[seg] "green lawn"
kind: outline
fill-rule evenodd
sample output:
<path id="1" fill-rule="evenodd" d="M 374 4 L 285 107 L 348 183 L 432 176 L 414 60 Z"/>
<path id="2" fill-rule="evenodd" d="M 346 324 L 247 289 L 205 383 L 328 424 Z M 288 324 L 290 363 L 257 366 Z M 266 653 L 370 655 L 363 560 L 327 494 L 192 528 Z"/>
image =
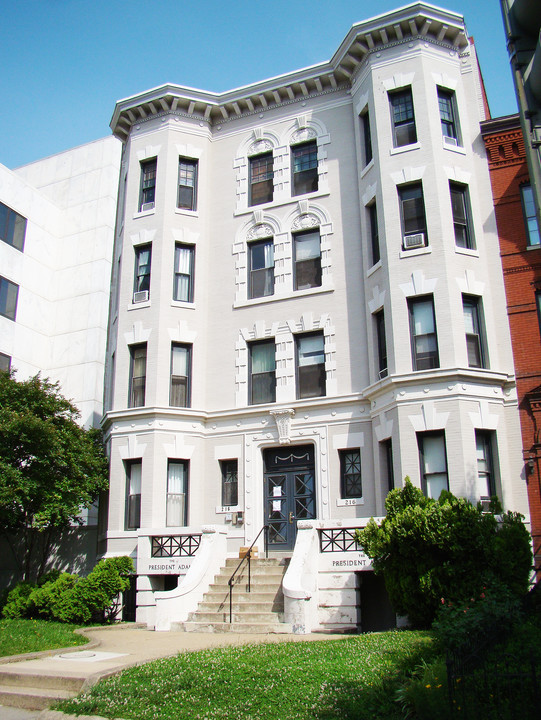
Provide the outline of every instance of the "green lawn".
<path id="1" fill-rule="evenodd" d="M 435 651 L 430 632 L 394 632 L 353 636 L 341 640 L 252 645 L 186 653 L 133 668 L 99 683 L 88 692 L 57 706 L 66 712 L 99 715 L 105 717 L 144 720 L 309 720 L 399 720 L 404 716 L 394 698 L 402 680 L 422 659 L 431 660 Z"/>
<path id="2" fill-rule="evenodd" d="M 40 651 L 49 649 L 62 648 L 86 644 L 89 640 L 73 632 L 77 625 L 70 625 L 62 623 L 27 619 L 10 620 L 4 619 L 0 621 L 0 656 L 6 656 Z"/>

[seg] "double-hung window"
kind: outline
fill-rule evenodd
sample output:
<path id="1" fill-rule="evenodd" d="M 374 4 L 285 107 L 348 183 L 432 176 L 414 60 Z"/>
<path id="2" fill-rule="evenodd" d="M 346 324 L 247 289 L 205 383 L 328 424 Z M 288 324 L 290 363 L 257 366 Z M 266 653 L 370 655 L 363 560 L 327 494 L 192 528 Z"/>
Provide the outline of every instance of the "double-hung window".
<path id="1" fill-rule="evenodd" d="M 404 250 L 408 250 L 426 246 L 428 243 L 426 224 L 426 218 L 422 183 L 420 182 L 398 187 L 400 208 L 403 240 L 402 246 Z"/>
<path id="2" fill-rule="evenodd" d="M 14 321 L 16 317 L 18 296 L 19 286 L 3 277 L 0 277 L 0 315 Z"/>
<path id="3" fill-rule="evenodd" d="M 230 460 L 221 460 L 220 463 L 222 479 L 222 506 L 229 507 L 235 507 L 238 503 L 238 459 L 232 459 Z"/>
<path id="4" fill-rule="evenodd" d="M 189 461 L 185 460 L 170 460 L 168 462 L 167 489 L 166 514 L 166 526 L 171 527 L 182 527 L 187 525 L 188 495 L 188 477 Z"/>
<path id="5" fill-rule="evenodd" d="M 192 346 L 178 343 L 172 343 L 171 350 L 171 370 L 170 393 L 170 405 L 174 407 L 190 407 L 191 397 L 191 358 Z"/>
<path id="6" fill-rule="evenodd" d="M 0 372 L 9 372 L 11 368 L 11 357 L 5 354 L 0 352 Z"/>
<path id="7" fill-rule="evenodd" d="M 340 464 L 341 492 L 342 498 L 362 498 L 361 460 L 360 449 L 339 450 Z"/>
<path id="8" fill-rule="evenodd" d="M 144 344 L 130 346 L 130 376 L 129 399 L 129 407 L 141 407 L 145 405 L 146 383 L 146 372 L 147 346 L 145 342 Z"/>
<path id="9" fill-rule="evenodd" d="M 270 152 L 264 154 L 249 158 L 249 205 L 252 206 L 273 201 L 273 154 Z"/>
<path id="10" fill-rule="evenodd" d="M 457 146 L 460 142 L 458 120 L 456 106 L 455 95 L 453 91 L 438 88 L 437 93 L 442 132 L 444 138 L 444 142 L 448 145 Z"/>
<path id="11" fill-rule="evenodd" d="M 141 491 L 142 469 L 142 460 L 126 461 L 126 530 L 134 530 L 140 528 L 141 522 Z"/>
<path id="12" fill-rule="evenodd" d="M 380 459 L 382 470 L 383 481 L 385 482 L 387 491 L 389 492 L 394 489 L 395 485 L 394 476 L 393 451 L 392 446 L 392 439 L 389 438 L 380 442 Z"/>
<path id="13" fill-rule="evenodd" d="M 314 140 L 291 147 L 292 159 L 292 196 L 313 192 L 318 190 L 318 172 L 317 141 Z"/>
<path id="14" fill-rule="evenodd" d="M 296 336 L 297 398 L 307 398 L 325 396 L 326 392 L 326 378 L 324 344 L 324 337 L 322 333 L 313 333 Z"/>
<path id="15" fill-rule="evenodd" d="M 321 286 L 322 282 L 321 255 L 321 243 L 319 230 L 297 233 L 293 236 L 294 256 L 294 290 L 302 290 Z"/>
<path id="16" fill-rule="evenodd" d="M 380 379 L 386 377 L 388 373 L 388 365 L 387 352 L 385 328 L 384 310 L 382 309 L 374 314 L 374 318 L 376 329 L 378 357 L 378 371 Z"/>
<path id="17" fill-rule="evenodd" d="M 248 294 L 249 298 L 256 298 L 274 295 L 274 245 L 272 237 L 259 241 L 253 242 L 248 245 L 249 264 L 249 283 Z"/>
<path id="18" fill-rule="evenodd" d="M 469 367 L 482 368 L 487 367 L 487 363 L 484 334 L 483 317 L 481 302 L 480 298 L 471 296 L 463 295 L 462 298 L 468 362 Z"/>
<path id="19" fill-rule="evenodd" d="M 450 185 L 450 194 L 456 247 L 470 249 L 474 249 L 475 245 L 471 217 L 471 209 L 468 190 L 467 186 L 451 182 Z"/>
<path id="20" fill-rule="evenodd" d="M 151 245 L 145 245 L 135 247 L 134 295 L 133 296 L 133 302 L 143 302 L 149 299 L 151 264 Z"/>
<path id="21" fill-rule="evenodd" d="M 536 214 L 535 204 L 533 191 L 530 184 L 524 184 L 520 186 L 523 211 L 527 235 L 527 242 L 528 246 L 537 246 L 541 244 L 541 239 Z"/>
<path id="22" fill-rule="evenodd" d="M 173 290 L 173 301 L 193 302 L 194 292 L 194 264 L 195 246 L 177 243 L 175 246 L 174 269 Z"/>
<path id="23" fill-rule="evenodd" d="M 380 260 L 380 251 L 379 236 L 377 212 L 377 206 L 374 200 L 367 208 L 370 237 L 371 259 L 373 266 Z"/>
<path id="24" fill-rule="evenodd" d="M 363 167 L 367 166 L 373 159 L 373 153 L 371 136 L 370 121 L 368 107 L 360 115 L 361 130 L 362 136 L 362 157 Z"/>
<path id="25" fill-rule="evenodd" d="M 409 308 L 412 354 L 412 364 L 415 371 L 439 368 L 439 358 L 433 298 L 432 296 L 423 296 L 408 301 Z"/>
<path id="26" fill-rule="evenodd" d="M 417 142 L 417 136 L 411 87 L 405 89 L 393 92 L 389 94 L 393 134 L 393 144 L 395 148 L 412 144 Z"/>
<path id="27" fill-rule="evenodd" d="M 475 430 L 477 467 L 478 488 L 478 497 L 490 497 L 496 495 L 492 447 L 492 438 L 493 434 L 491 431 Z"/>
<path id="28" fill-rule="evenodd" d="M 250 376 L 250 385 L 249 390 L 250 400 L 250 404 L 258 404 L 275 402 L 276 396 L 276 388 L 275 369 L 276 365 L 275 358 L 276 353 L 274 340 L 252 342 L 249 346 Z"/>
<path id="29" fill-rule="evenodd" d="M 448 490 L 448 474 L 444 431 L 438 431 L 434 432 L 423 432 L 417 434 L 420 461 L 421 481 L 422 490 L 428 498 L 438 499 L 442 490 Z"/>
<path id="30" fill-rule="evenodd" d="M 197 210 L 197 189 L 198 161 L 181 157 L 179 160 L 177 208 L 193 211 Z"/>
<path id="31" fill-rule="evenodd" d="M 27 221 L 26 218 L 20 215 L 2 203 L 0 203 L 0 240 L 23 252 Z"/>
<path id="32" fill-rule="evenodd" d="M 139 203 L 139 211 L 141 212 L 153 209 L 155 205 L 156 173 L 157 171 L 157 158 L 152 159 L 141 162 L 141 181 Z"/>

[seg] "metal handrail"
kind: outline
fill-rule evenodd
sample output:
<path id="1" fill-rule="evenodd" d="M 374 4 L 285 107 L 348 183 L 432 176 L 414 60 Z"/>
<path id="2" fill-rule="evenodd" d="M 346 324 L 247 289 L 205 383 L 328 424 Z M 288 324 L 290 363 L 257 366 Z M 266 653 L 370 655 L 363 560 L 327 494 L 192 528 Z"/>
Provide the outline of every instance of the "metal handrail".
<path id="1" fill-rule="evenodd" d="M 248 561 L 248 582 L 247 591 L 251 592 L 251 552 L 255 544 L 259 538 L 262 532 L 264 532 L 264 545 L 265 557 L 268 558 L 268 532 L 269 526 L 265 524 L 260 530 L 256 537 L 248 549 L 246 555 L 242 558 L 228 581 L 229 589 L 229 622 L 232 623 L 233 588 L 233 582 L 235 576 L 245 561 Z"/>

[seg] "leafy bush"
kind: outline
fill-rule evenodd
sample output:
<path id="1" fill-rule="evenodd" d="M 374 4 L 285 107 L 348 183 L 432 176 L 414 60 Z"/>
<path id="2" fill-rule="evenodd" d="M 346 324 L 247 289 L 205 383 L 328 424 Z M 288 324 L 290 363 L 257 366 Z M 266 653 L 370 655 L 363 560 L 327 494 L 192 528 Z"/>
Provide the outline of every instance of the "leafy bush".
<path id="1" fill-rule="evenodd" d="M 430 628 L 443 598 L 455 602 L 478 596 L 482 587 L 496 578 L 515 595 L 526 594 L 531 564 L 531 552 L 529 535 L 518 513 L 506 513 L 499 522 L 494 513 L 485 513 L 464 498 L 458 498 L 443 490 L 438 500 L 428 498 L 406 478 L 404 487 L 390 492 L 386 501 L 387 514 L 379 527 L 372 518 L 364 530 L 357 532 L 357 540 L 371 559 L 375 572 L 383 574 L 391 603 L 398 614 L 407 615 L 413 627 Z"/>
<path id="2" fill-rule="evenodd" d="M 7 618 L 15 618 L 30 617 L 56 620 L 61 622 L 82 624 L 94 621 L 103 621 L 105 614 L 117 595 L 129 587 L 129 577 L 134 571 L 132 560 L 126 556 L 101 560 L 86 578 L 81 578 L 74 574 L 53 572 L 38 586 L 23 582 L 16 586 L 9 595 L 2 614 Z"/>

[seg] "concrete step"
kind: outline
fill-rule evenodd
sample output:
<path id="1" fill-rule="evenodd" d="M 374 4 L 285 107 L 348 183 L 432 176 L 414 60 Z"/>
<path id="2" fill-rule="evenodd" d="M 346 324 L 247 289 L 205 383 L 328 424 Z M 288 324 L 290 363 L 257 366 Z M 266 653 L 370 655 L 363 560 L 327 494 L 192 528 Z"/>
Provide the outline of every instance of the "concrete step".
<path id="1" fill-rule="evenodd" d="M 253 577 L 250 586 L 250 592 L 256 591 L 257 592 L 276 592 L 281 589 L 282 579 L 278 581 L 269 581 L 265 577 L 254 582 Z M 215 581 L 209 585 L 209 592 L 218 591 L 225 592 L 229 592 L 229 585 L 225 582 L 216 582 L 217 578 L 215 578 Z M 233 584 L 234 593 L 241 592 L 248 592 L 247 587 L 247 581 L 239 584 Z"/>
<path id="2" fill-rule="evenodd" d="M 10 669 L 0 669 L 0 690 L 5 686 L 29 687 L 53 690 L 63 690 L 78 693 L 81 689 L 85 681 L 84 677 L 74 675 L 72 676 L 63 674 L 61 675 L 49 673 L 38 673 L 20 668 L 15 669 L 19 664 L 14 663 Z"/>
<path id="3" fill-rule="evenodd" d="M 273 624 L 278 623 L 283 619 L 278 613 L 268 612 L 248 612 L 234 612 L 232 619 L 234 623 L 267 624 Z M 229 611 L 225 610 L 220 612 L 202 612 L 198 609 L 189 620 L 196 622 L 210 623 L 221 622 L 229 622 Z"/>
<path id="4" fill-rule="evenodd" d="M 230 632 L 242 634 L 279 634 L 292 633 L 292 627 L 290 624 L 277 622 L 272 624 L 260 623 L 248 623 L 242 622 L 230 623 L 226 622 L 206 623 L 191 621 L 179 624 L 175 629 L 183 629 L 187 632 L 208 632 L 221 633 Z"/>
<path id="5" fill-rule="evenodd" d="M 23 708 L 29 710 L 42 710 L 47 708 L 56 701 L 72 698 L 78 692 L 58 689 L 51 689 L 35 687 L 27 687 L 5 685 L 0 686 L 0 705 L 19 708 Z"/>
<path id="6" fill-rule="evenodd" d="M 262 588 L 252 586 L 250 593 L 241 588 L 233 588 L 233 598 L 234 602 L 249 602 L 251 601 L 272 603 L 276 601 L 283 601 L 283 594 L 280 588 L 275 586 Z M 230 593 L 228 588 L 212 586 L 204 597 L 204 601 L 221 602 L 229 602 Z"/>
<path id="7" fill-rule="evenodd" d="M 250 579 L 251 584 L 257 584 L 263 582 L 280 584 L 283 579 L 283 573 L 274 571 L 270 572 L 251 572 Z M 231 575 L 229 573 L 225 574 L 221 573 L 215 576 L 213 584 L 228 586 Z M 233 585 L 244 584 L 248 583 L 248 573 L 235 576 L 233 581 Z"/>
<path id="8" fill-rule="evenodd" d="M 241 612 L 245 611 L 260 612 L 283 612 L 284 606 L 283 597 L 281 602 L 270 602 L 266 601 L 260 602 L 255 602 L 250 599 L 238 602 L 236 597 L 232 605 L 233 612 Z M 216 602 L 209 598 L 203 601 L 199 604 L 197 612 L 216 612 L 225 611 L 230 612 L 229 599 L 225 602 Z"/>

